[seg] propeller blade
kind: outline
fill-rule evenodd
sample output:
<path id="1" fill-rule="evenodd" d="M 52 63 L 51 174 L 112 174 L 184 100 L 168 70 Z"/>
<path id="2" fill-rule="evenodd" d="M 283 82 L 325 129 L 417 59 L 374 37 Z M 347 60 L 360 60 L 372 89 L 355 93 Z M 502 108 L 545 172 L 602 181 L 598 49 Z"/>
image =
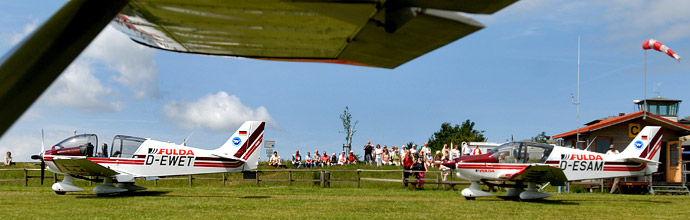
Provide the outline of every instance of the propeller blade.
<path id="1" fill-rule="evenodd" d="M 43 159 L 41 159 L 41 185 L 43 185 L 44 181 L 45 167 L 45 163 Z"/>

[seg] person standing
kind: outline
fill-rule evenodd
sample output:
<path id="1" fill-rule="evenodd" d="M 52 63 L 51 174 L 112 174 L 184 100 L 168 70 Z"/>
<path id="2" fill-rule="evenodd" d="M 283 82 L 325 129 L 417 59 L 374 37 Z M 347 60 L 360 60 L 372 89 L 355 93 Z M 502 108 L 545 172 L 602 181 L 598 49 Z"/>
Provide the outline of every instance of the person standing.
<path id="1" fill-rule="evenodd" d="M 610 191 L 610 194 L 613 194 L 619 187 L 620 178 L 619 177 L 615 177 L 614 180 L 614 182 Z M 615 149 L 614 145 L 612 143 L 610 146 L 610 151 L 609 149 L 606 153 L 607 156 L 614 156 L 619 154 L 619 151 Z"/>
<path id="2" fill-rule="evenodd" d="M 367 143 L 363 148 L 363 149 L 365 152 L 365 163 L 369 165 L 373 164 L 372 163 L 372 157 L 371 157 L 374 146 L 372 145 L 371 145 L 370 141 L 367 141 Z"/>
<path id="3" fill-rule="evenodd" d="M 376 166 L 379 167 L 382 165 L 382 160 L 383 150 L 379 144 L 377 144 L 376 147 L 375 152 Z"/>
<path id="4" fill-rule="evenodd" d="M 458 155 L 461 155 L 460 150 L 459 150 L 457 145 L 455 145 L 453 151 L 452 149 L 450 155 L 451 155 L 450 159 L 452 160 L 460 156 Z"/>
<path id="5" fill-rule="evenodd" d="M 431 149 L 428 147 L 428 143 L 424 143 L 424 145 L 421 150 L 425 155 L 428 153 L 430 154 L 431 153 Z"/>
<path id="6" fill-rule="evenodd" d="M 403 170 L 404 182 L 404 186 L 407 187 L 408 185 L 408 179 L 410 175 L 411 168 L 413 164 L 413 160 L 411 154 L 412 153 L 408 150 L 406 150 L 403 159 Z"/>
<path id="7" fill-rule="evenodd" d="M 462 145 L 462 153 L 464 156 L 468 156 L 471 155 L 472 151 L 472 150 L 469 145 L 469 143 L 463 142 Z"/>
<path id="8" fill-rule="evenodd" d="M 474 150 L 472 151 L 472 155 L 481 155 L 482 153 L 481 149 L 478 148 L 478 145 L 476 145 Z"/>

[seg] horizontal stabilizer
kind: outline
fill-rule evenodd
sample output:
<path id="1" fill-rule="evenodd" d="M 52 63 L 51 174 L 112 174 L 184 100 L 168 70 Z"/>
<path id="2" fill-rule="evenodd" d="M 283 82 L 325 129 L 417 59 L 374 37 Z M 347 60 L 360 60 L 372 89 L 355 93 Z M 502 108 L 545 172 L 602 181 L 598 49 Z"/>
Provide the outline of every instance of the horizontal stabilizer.
<path id="1" fill-rule="evenodd" d="M 651 160 L 643 158 L 625 158 L 625 161 L 630 162 L 644 163 L 653 164 L 660 164 L 660 162 L 658 161 Z"/>

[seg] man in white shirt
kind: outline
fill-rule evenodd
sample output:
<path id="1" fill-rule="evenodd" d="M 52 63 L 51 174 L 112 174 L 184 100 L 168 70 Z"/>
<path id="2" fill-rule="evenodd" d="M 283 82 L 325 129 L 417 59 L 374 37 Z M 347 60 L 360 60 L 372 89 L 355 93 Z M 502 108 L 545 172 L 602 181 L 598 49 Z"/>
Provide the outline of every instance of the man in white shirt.
<path id="1" fill-rule="evenodd" d="M 611 189 L 610 194 L 613 194 L 618 187 L 619 189 L 619 183 L 620 179 L 621 178 L 617 177 L 615 179 L 614 177 L 614 182 Z M 610 150 L 606 152 L 606 155 L 615 155 L 619 154 L 619 151 L 615 149 L 614 145 L 612 143 L 610 146 Z"/>
<path id="2" fill-rule="evenodd" d="M 463 142 L 462 144 L 463 148 L 462 146 L 463 155 L 466 156 L 467 156 L 471 155 L 472 151 L 472 150 L 469 145 L 469 143 Z"/>
<path id="3" fill-rule="evenodd" d="M 428 143 L 424 143 L 424 147 L 422 147 L 421 151 L 426 155 L 428 152 L 430 155 L 431 151 L 429 147 L 428 148 Z"/>

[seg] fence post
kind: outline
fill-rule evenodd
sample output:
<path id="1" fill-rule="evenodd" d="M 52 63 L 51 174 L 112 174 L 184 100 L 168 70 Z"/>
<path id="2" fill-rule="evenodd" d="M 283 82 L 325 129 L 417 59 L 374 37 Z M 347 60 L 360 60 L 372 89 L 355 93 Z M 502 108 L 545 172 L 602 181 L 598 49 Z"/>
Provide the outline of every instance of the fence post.
<path id="1" fill-rule="evenodd" d="M 256 176 L 256 182 L 257 186 L 260 186 L 259 182 L 260 182 L 259 176 L 259 172 L 257 169 L 256 173 L 255 178 Z"/>
<path id="2" fill-rule="evenodd" d="M 28 173 L 26 169 L 24 169 L 24 177 L 25 181 L 24 186 L 28 186 Z"/>
<path id="3" fill-rule="evenodd" d="M 226 185 L 226 178 L 225 174 L 227 173 L 222 173 L 222 180 L 224 188 Z"/>
<path id="4" fill-rule="evenodd" d="M 357 169 L 357 187 L 360 188 L 360 171 L 361 170 Z"/>
<path id="5" fill-rule="evenodd" d="M 192 187 L 193 183 L 193 179 L 192 175 L 189 175 L 189 186 Z"/>
<path id="6" fill-rule="evenodd" d="M 325 176 L 323 169 L 322 171 L 321 169 L 320 174 L 320 184 L 322 188 L 325 188 L 324 178 Z"/>
<path id="7" fill-rule="evenodd" d="M 154 182 L 154 186 L 157 186 L 158 179 L 155 179 Z"/>
<path id="8" fill-rule="evenodd" d="M 288 178 L 289 186 L 292 186 L 292 170 L 289 170 L 288 173 Z"/>
<path id="9" fill-rule="evenodd" d="M 406 172 L 404 168 L 402 171 L 402 185 L 403 187 L 407 186 L 404 184 L 406 184 L 405 173 Z"/>
<path id="10" fill-rule="evenodd" d="M 441 184 L 441 180 L 439 174 L 440 173 L 436 173 L 437 181 L 437 189 L 440 188 Z"/>

